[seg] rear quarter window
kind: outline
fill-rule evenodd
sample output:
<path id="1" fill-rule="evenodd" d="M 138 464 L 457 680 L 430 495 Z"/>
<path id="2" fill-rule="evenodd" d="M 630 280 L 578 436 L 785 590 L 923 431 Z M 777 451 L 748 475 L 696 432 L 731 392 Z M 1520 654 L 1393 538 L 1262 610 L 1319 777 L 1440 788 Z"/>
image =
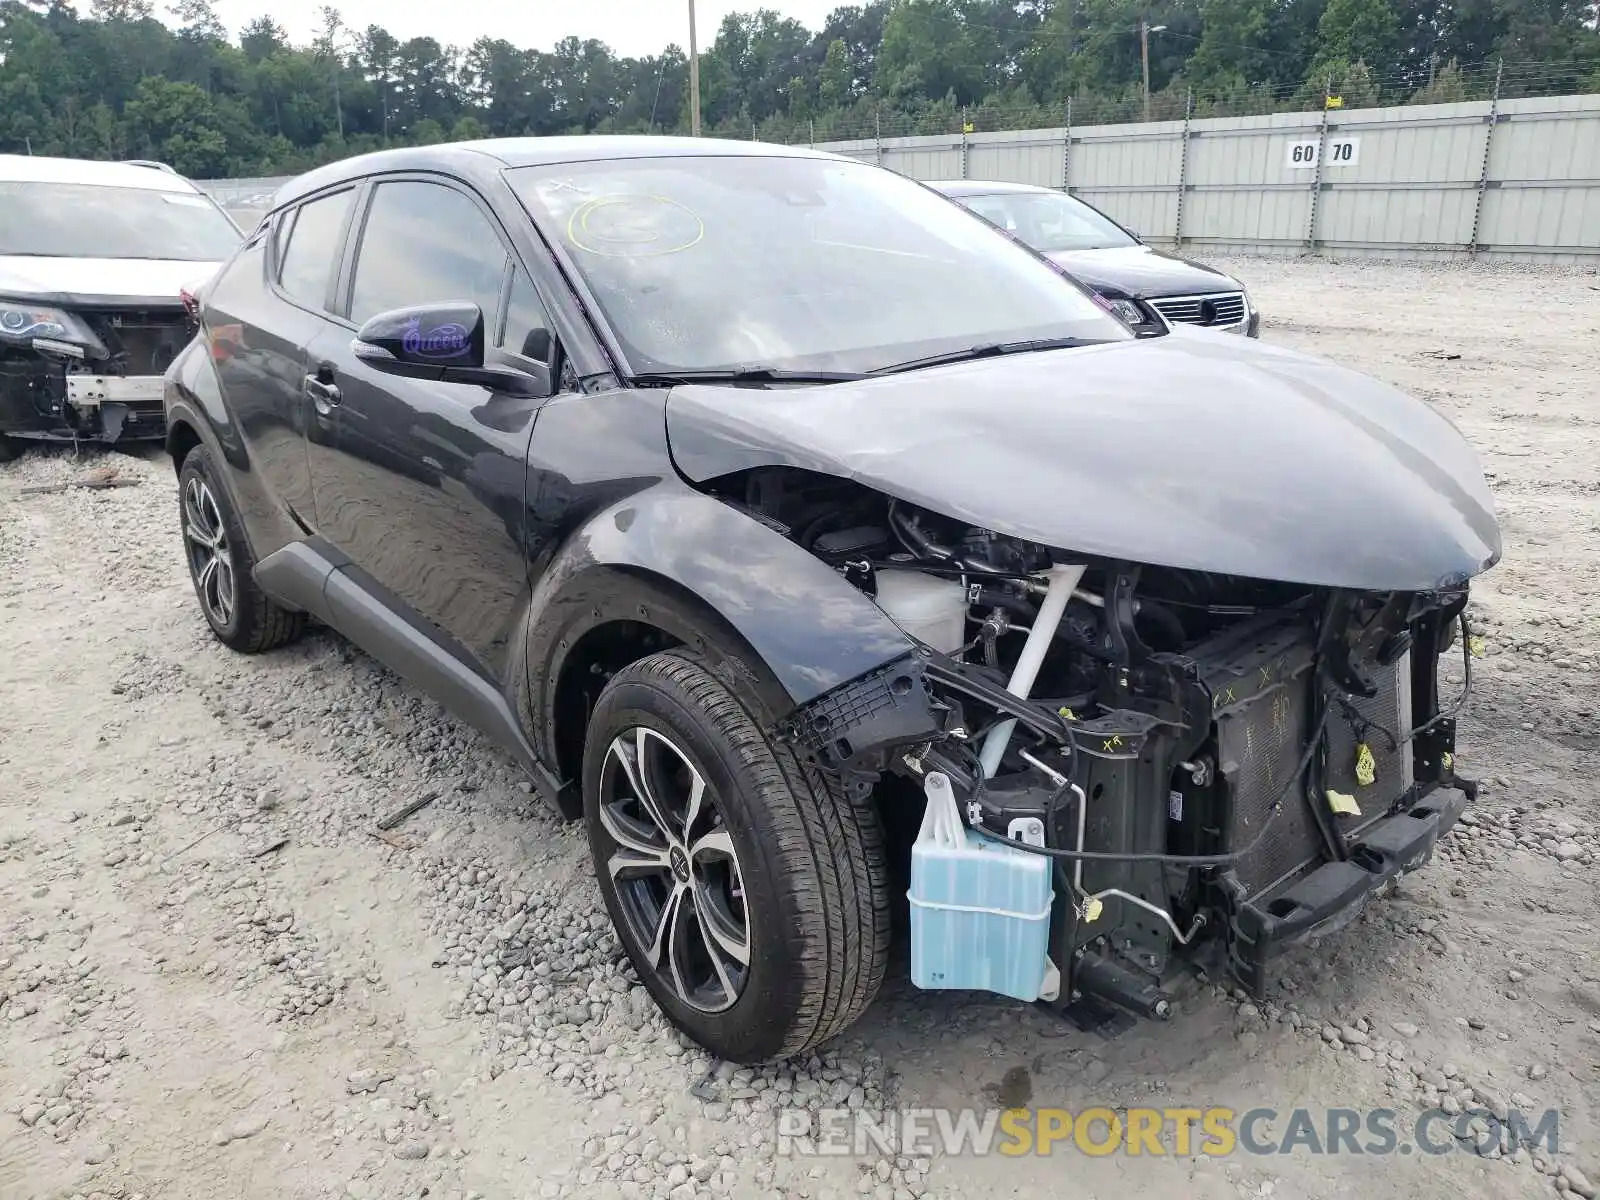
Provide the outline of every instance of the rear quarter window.
<path id="1" fill-rule="evenodd" d="M 277 249 L 278 285 L 285 296 L 305 307 L 317 310 L 326 309 L 330 281 L 337 268 L 346 225 L 355 193 L 352 188 L 310 200 L 285 216 L 279 232 Z"/>

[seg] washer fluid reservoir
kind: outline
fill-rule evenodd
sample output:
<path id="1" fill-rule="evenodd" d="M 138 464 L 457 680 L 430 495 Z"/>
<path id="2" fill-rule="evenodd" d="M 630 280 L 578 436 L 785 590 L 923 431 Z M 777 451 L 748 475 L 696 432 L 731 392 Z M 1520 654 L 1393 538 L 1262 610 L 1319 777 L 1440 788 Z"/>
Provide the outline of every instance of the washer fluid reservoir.
<path id="1" fill-rule="evenodd" d="M 968 606 L 965 587 L 957 580 L 942 579 L 916 570 L 883 569 L 876 573 L 877 604 L 906 632 L 944 653 L 953 654 L 966 643 L 966 618 Z"/>

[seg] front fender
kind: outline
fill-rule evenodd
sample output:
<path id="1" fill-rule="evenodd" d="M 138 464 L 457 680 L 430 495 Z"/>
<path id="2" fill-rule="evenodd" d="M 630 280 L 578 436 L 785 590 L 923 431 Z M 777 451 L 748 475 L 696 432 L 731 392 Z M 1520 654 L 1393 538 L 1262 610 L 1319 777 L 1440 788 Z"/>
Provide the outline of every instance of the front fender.
<path id="1" fill-rule="evenodd" d="M 566 542 L 537 581 L 530 596 L 527 645 L 529 728 L 541 742 L 541 757 L 554 764 L 554 697 L 567 655 L 588 632 L 611 622 L 630 621 L 652 625 L 690 646 L 712 642 L 720 655 L 745 659 L 747 668 L 764 668 L 767 701 L 777 718 L 853 679 L 915 651 L 915 643 L 866 596 L 819 560 L 749 515 L 673 481 L 665 481 L 599 511 Z"/>

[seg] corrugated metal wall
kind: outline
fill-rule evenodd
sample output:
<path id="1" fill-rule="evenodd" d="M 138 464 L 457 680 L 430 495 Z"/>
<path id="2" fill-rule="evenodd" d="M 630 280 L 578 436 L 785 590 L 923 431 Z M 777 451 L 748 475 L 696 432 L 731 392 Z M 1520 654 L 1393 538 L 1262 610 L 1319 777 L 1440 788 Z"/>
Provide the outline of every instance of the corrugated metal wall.
<path id="1" fill-rule="evenodd" d="M 1600 253 L 1600 95 L 1357 110 L 1220 119 L 858 141 L 820 145 L 922 179 L 988 179 L 1067 188 L 1155 243 L 1299 253 L 1313 251 L 1342 255 L 1512 257 L 1525 261 L 1593 261 Z"/>
<path id="2" fill-rule="evenodd" d="M 1523 261 L 1593 262 L 1600 254 L 1600 96 L 1593 95 L 1204 120 L 943 135 L 836 143 L 818 146 L 873 162 L 919 179 L 990 179 L 1067 188 L 1156 244 L 1341 255 L 1513 257 Z M 201 182 L 243 225 L 253 225 L 282 178 Z"/>

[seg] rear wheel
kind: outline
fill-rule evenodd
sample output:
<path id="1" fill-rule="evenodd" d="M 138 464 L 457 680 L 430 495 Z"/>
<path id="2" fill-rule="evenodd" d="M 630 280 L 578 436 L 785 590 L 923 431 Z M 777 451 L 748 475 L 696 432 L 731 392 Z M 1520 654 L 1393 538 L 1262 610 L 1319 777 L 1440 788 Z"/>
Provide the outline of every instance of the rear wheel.
<path id="1" fill-rule="evenodd" d="M 0 462 L 7 462 L 19 457 L 22 452 L 22 444 L 17 440 L 0 433 Z"/>
<path id="2" fill-rule="evenodd" d="M 767 714 L 752 711 L 698 656 L 674 650 L 654 655 L 619 671 L 599 697 L 588 731 L 583 772 L 586 828 L 605 904 L 633 966 L 668 1020 L 713 1054 L 729 1062 L 758 1063 L 800 1054 L 835 1036 L 863 1014 L 882 984 L 891 924 L 882 833 L 869 797 L 851 800 L 813 767 L 763 736 Z"/>
<path id="3" fill-rule="evenodd" d="M 304 615 L 283 609 L 262 592 L 252 576 L 255 562 L 226 491 L 218 483 L 215 468 L 205 447 L 196 445 L 185 457 L 179 472 L 179 507 L 186 559 L 202 612 L 219 642 L 244 653 L 260 653 L 296 639 L 304 628 Z"/>

